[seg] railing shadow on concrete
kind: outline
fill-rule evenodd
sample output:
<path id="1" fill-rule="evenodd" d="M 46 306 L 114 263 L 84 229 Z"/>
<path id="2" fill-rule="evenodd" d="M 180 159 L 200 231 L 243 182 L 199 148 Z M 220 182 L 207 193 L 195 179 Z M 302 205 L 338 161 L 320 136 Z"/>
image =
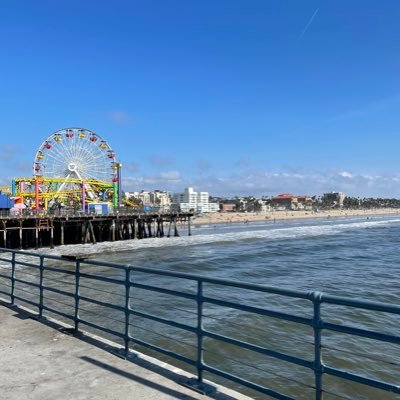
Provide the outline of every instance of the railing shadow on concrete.
<path id="1" fill-rule="evenodd" d="M 180 362 L 196 373 L 191 383 L 195 390 L 210 391 L 203 374 L 219 377 L 256 392 L 278 399 L 294 399 L 293 395 L 283 393 L 284 387 L 279 390 L 264 385 L 265 379 L 261 382 L 230 371 L 209 359 L 204 361 L 209 340 L 237 349 L 242 349 L 276 362 L 284 362 L 310 371 L 314 377 L 312 386 L 298 380 L 297 384 L 306 386 L 313 391 L 313 398 L 320 400 L 328 392 L 324 387 L 324 377 L 330 376 L 394 394 L 400 394 L 400 386 L 326 364 L 322 361 L 322 336 L 326 333 L 333 332 L 371 340 L 400 345 L 400 336 L 328 321 L 321 317 L 321 308 L 325 305 L 343 306 L 359 310 L 400 315 L 400 306 L 328 295 L 318 292 L 304 292 L 181 273 L 85 259 L 67 260 L 59 256 L 4 249 L 0 249 L 2 267 L 0 271 L 2 289 L 0 295 L 5 296 L 11 305 L 27 305 L 36 309 L 39 319 L 50 313 L 70 322 L 70 333 L 77 334 L 89 328 L 106 336 L 115 338 L 122 343 L 122 350 L 118 355 L 129 358 L 132 346 L 138 346 Z M 272 349 L 266 345 L 252 342 L 246 339 L 246 333 L 239 338 L 205 326 L 204 321 L 208 316 L 204 312 L 205 305 L 280 321 L 311 329 L 311 356 L 307 358 Z M 310 315 L 297 315 L 287 310 L 275 310 L 265 305 L 250 305 L 235 296 L 225 299 L 217 295 L 227 289 L 233 292 L 244 290 L 255 296 L 263 294 L 304 301 L 310 305 Z M 178 352 L 176 347 L 171 349 L 151 340 L 151 335 L 139 337 L 137 319 L 150 322 L 143 330 L 167 337 L 168 328 L 185 332 L 194 337 L 194 352 Z M 191 318 L 183 322 L 171 317 L 157 315 L 157 308 L 168 307 L 165 298 L 178 299 L 193 305 Z M 147 293 L 148 297 L 141 300 L 151 302 L 155 300 L 153 313 L 138 307 L 138 293 Z M 102 313 L 88 309 L 90 305 L 102 308 Z M 151 284 L 151 276 L 162 280 L 157 284 Z M 97 313 L 99 318 L 94 320 L 87 317 L 91 313 Z M 156 302 L 155 294 L 163 296 L 163 301 Z M 188 283 L 180 287 L 175 285 L 176 281 Z M 84 294 L 84 290 L 91 290 L 92 295 Z M 94 296 L 93 292 L 100 293 L 103 297 Z M 171 303 L 171 308 L 180 309 Z M 182 341 L 177 335 L 176 342 Z M 350 398 L 338 395 L 337 398 Z M 114 301 L 115 295 L 120 300 Z M 238 359 L 239 364 L 245 361 Z"/>

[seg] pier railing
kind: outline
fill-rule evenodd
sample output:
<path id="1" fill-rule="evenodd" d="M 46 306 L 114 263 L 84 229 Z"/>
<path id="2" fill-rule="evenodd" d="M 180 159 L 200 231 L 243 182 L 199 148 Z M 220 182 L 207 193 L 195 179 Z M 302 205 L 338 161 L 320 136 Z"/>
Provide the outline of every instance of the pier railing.
<path id="1" fill-rule="evenodd" d="M 98 213 L 94 211 L 86 211 L 70 209 L 60 209 L 39 210 L 39 211 L 28 209 L 6 210 L 0 210 L 0 218 L 12 218 L 41 217 L 66 217 L 70 218 L 74 217 L 91 216 L 114 215 L 137 215 L 160 214 L 160 215 L 173 213 L 179 215 L 180 213 L 174 210 L 171 210 L 163 206 L 155 206 L 150 208 L 144 207 L 122 207 L 112 208 L 106 213 Z M 193 214 L 191 213 L 181 213 L 184 214 Z"/>
<path id="2" fill-rule="evenodd" d="M 324 307 L 345 307 L 363 312 L 387 313 L 396 317 L 400 315 L 400 306 L 329 295 L 318 292 L 304 292 L 168 271 L 91 260 L 82 258 L 64 257 L 4 249 L 0 249 L 0 296 L 12 305 L 24 305 L 37 311 L 39 317 L 54 315 L 70 322 L 73 332 L 92 330 L 121 341 L 126 356 L 133 345 L 143 347 L 187 365 L 195 372 L 196 379 L 191 383 L 200 391 L 204 386 L 204 374 L 214 375 L 272 398 L 281 399 L 295 399 L 297 395 L 283 393 L 287 387 L 271 388 L 269 384 L 273 379 L 262 378 L 257 380 L 240 374 L 240 368 L 234 372 L 208 358 L 210 341 L 215 343 L 212 351 L 219 351 L 218 343 L 230 348 L 223 357 L 230 358 L 246 366 L 246 359 L 238 356 L 238 349 L 244 350 L 257 360 L 258 377 L 262 371 L 260 357 L 265 358 L 264 365 L 282 362 L 310 372 L 313 382 L 292 379 L 292 383 L 304 384 L 313 393 L 312 397 L 319 400 L 327 394 L 340 399 L 355 398 L 328 391 L 324 385 L 324 378 L 331 377 L 353 384 L 357 384 L 395 394 L 400 394 L 400 385 L 371 377 L 365 362 L 366 373 L 356 373 L 324 363 L 322 357 L 324 337 L 334 333 L 338 333 L 379 343 L 400 344 L 400 336 L 373 329 L 366 329 L 345 324 L 338 318 L 332 322 L 323 318 L 321 312 Z M 238 336 L 219 328 L 232 317 L 241 313 L 283 323 L 309 329 L 310 351 L 307 356 L 292 355 L 289 348 L 279 351 L 268 346 L 269 338 L 261 336 L 261 342 L 255 342 L 248 338 L 245 331 Z M 183 332 L 193 336 L 194 351 L 188 353 L 168 348 L 153 340 L 152 334 L 138 336 L 139 329 L 150 331 L 152 326 L 158 335 L 167 337 L 171 330 Z M 306 302 L 305 313 L 296 308 L 285 307 L 281 310 L 275 310 L 262 296 L 280 296 L 284 299 L 292 299 Z M 164 307 L 189 312 L 191 317 L 183 320 L 172 316 L 165 317 L 156 312 Z M 234 294 L 240 291 L 249 293 L 255 302 L 251 303 Z M 154 303 L 152 313 L 141 306 L 142 302 Z M 177 302 L 191 305 L 190 309 L 177 308 Z M 94 319 L 89 317 L 90 313 L 96 313 L 102 318 Z M 205 323 L 206 318 L 214 318 L 214 324 Z M 150 322 L 140 328 L 138 320 Z M 285 329 L 279 335 L 294 334 Z M 175 339 L 178 344 L 184 336 L 178 335 Z M 228 297 L 221 295 L 225 292 L 230 293 Z M 209 307 L 215 313 L 210 315 Z M 155 284 L 153 278 L 160 279 Z M 97 293 L 105 297 L 92 295 Z"/>

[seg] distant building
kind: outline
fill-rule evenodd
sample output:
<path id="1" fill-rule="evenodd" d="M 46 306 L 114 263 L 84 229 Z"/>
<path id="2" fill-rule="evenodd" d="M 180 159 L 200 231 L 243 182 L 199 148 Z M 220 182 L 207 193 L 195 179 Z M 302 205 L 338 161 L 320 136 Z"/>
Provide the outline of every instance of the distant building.
<path id="1" fill-rule="evenodd" d="M 154 192 L 150 192 L 150 199 L 151 203 L 155 205 L 164 209 L 169 208 L 171 205 L 171 198 L 170 194 L 166 191 L 155 190 Z"/>
<path id="2" fill-rule="evenodd" d="M 134 201 L 138 204 L 145 206 L 150 206 L 155 207 L 159 210 L 168 211 L 171 205 L 171 197 L 169 193 L 165 191 L 156 190 L 154 191 L 146 191 L 142 190 L 141 192 L 125 192 L 125 197 L 129 200 Z"/>
<path id="3" fill-rule="evenodd" d="M 232 212 L 236 211 L 236 204 L 234 203 L 221 203 L 220 206 L 220 211 L 223 212 Z"/>
<path id="4" fill-rule="evenodd" d="M 209 192 L 197 192 L 192 188 L 185 188 L 183 193 L 177 193 L 173 194 L 173 199 L 172 208 L 178 211 L 185 212 L 189 212 L 191 211 L 199 213 L 215 212 L 219 212 L 219 204 L 209 202 Z"/>
<path id="5" fill-rule="evenodd" d="M 307 208 L 311 206 L 312 200 L 311 196 L 305 195 L 280 194 L 272 198 L 272 202 L 276 204 L 278 208 L 285 209 L 296 210 L 303 209 Z"/>
<path id="6" fill-rule="evenodd" d="M 338 205 L 339 207 L 343 207 L 343 203 L 345 198 L 345 194 L 342 192 L 331 192 L 329 193 L 324 193 L 322 197 L 322 202 L 330 205 L 334 206 Z"/>
<path id="7" fill-rule="evenodd" d="M 263 202 L 261 206 L 261 210 L 259 211 L 264 212 L 270 212 L 271 210 L 271 206 L 269 204 L 265 204 L 265 202 Z"/>

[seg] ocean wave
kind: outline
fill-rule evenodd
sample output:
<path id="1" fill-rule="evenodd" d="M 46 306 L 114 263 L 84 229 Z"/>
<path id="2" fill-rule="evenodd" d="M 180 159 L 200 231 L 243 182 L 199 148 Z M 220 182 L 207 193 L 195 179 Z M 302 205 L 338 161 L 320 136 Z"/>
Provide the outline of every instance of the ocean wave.
<path id="1" fill-rule="evenodd" d="M 164 238 L 150 238 L 139 240 L 131 240 L 112 242 L 103 242 L 95 244 L 79 244 L 75 245 L 59 246 L 54 249 L 40 249 L 38 252 L 56 255 L 63 255 L 80 254 L 90 256 L 98 255 L 101 253 L 109 253 L 138 250 L 150 248 L 173 247 L 236 242 L 265 239 L 272 240 L 299 239 L 309 237 L 340 234 L 349 231 L 376 227 L 399 223 L 400 219 L 390 219 L 386 220 L 339 223 L 331 224 L 299 226 L 281 227 L 258 230 L 252 230 L 250 225 L 247 230 L 230 232 L 201 234 L 197 234 L 193 236 L 188 236 Z"/>

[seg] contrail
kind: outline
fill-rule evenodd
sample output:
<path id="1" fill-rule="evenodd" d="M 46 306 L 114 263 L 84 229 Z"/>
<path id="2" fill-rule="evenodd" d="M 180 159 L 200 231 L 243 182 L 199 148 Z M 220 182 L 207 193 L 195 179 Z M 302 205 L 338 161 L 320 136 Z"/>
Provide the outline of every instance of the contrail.
<path id="1" fill-rule="evenodd" d="M 317 8 L 311 17 L 309 21 L 302 32 L 298 38 L 299 41 L 304 35 L 307 31 L 315 18 L 319 10 L 319 8 Z"/>

